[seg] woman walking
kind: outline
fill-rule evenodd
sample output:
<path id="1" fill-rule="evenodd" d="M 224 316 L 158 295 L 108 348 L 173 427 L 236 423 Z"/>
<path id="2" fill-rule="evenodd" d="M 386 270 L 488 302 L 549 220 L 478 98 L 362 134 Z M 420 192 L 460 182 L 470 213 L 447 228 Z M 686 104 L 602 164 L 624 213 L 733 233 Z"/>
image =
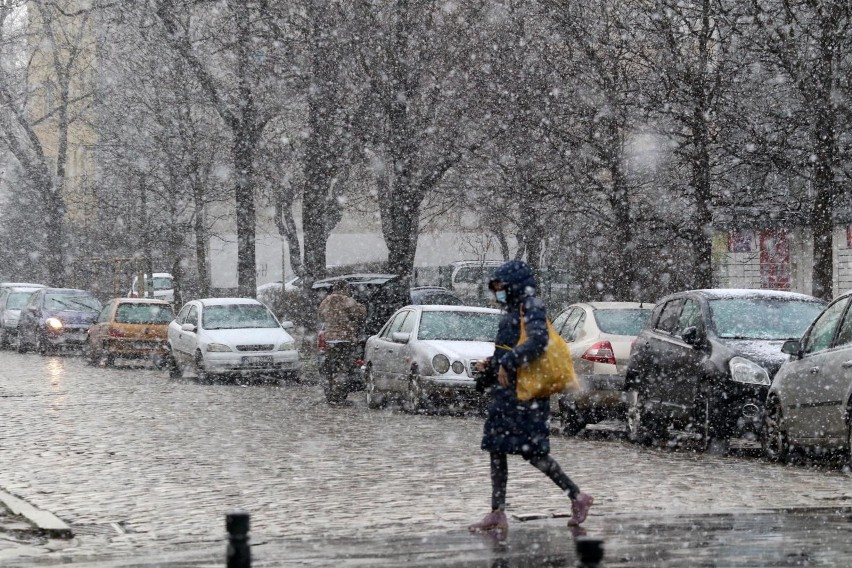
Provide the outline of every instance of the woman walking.
<path id="1" fill-rule="evenodd" d="M 507 531 L 508 523 L 505 511 L 508 475 L 507 454 L 518 454 L 550 478 L 572 501 L 572 516 L 568 522 L 568 526 L 577 526 L 584 521 L 593 502 L 593 497 L 580 491 L 549 453 L 549 398 L 536 398 L 521 402 L 516 395 L 516 373 L 518 368 L 534 360 L 543 354 L 548 342 L 548 333 L 545 306 L 535 295 L 536 284 L 532 271 L 526 263 L 515 260 L 504 263 L 496 270 L 489 283 L 489 288 L 506 311 L 500 322 L 495 340 L 495 353 L 491 358 L 479 364 L 478 388 L 491 388 L 491 393 L 481 447 L 490 454 L 492 493 L 491 512 L 479 522 L 469 526 L 469 531 L 476 532 L 493 530 Z M 521 332 L 521 317 L 524 322 L 527 338 L 523 343 L 518 344 Z"/>

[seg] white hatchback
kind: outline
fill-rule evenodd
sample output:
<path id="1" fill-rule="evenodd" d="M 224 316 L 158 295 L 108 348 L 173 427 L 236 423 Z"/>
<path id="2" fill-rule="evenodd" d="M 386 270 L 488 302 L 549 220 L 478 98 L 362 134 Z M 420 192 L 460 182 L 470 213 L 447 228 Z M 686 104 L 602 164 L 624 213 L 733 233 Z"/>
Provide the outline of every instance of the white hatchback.
<path id="1" fill-rule="evenodd" d="M 172 361 L 170 373 L 173 377 L 181 376 L 184 368 L 191 368 L 201 380 L 213 375 L 274 375 L 282 378 L 297 379 L 301 366 L 293 337 L 285 331 L 270 310 L 257 300 L 244 298 L 211 298 L 191 301 L 184 305 L 177 317 L 170 324 L 168 330 L 168 343 Z"/>

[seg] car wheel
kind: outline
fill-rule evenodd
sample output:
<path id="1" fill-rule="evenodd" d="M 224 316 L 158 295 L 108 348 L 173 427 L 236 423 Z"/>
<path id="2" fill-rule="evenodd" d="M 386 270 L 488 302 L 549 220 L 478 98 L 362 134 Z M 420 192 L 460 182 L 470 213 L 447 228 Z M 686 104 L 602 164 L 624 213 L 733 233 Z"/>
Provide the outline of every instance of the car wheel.
<path id="1" fill-rule="evenodd" d="M 637 390 L 633 390 L 628 393 L 629 403 L 627 414 L 627 435 L 629 440 L 634 443 L 645 445 L 649 445 L 653 443 L 655 439 L 655 434 L 659 434 L 662 430 L 657 424 L 652 414 L 648 412 L 647 404 L 641 391 Z"/>
<path id="2" fill-rule="evenodd" d="M 17 340 L 15 345 L 17 353 L 26 353 L 27 349 L 27 346 L 23 338 L 23 332 L 19 329 L 17 336 Z"/>
<path id="3" fill-rule="evenodd" d="M 182 370 L 179 363 L 172 350 L 170 349 L 168 354 L 166 357 L 166 366 L 168 370 L 169 374 L 169 378 L 176 379 L 182 377 Z"/>
<path id="4" fill-rule="evenodd" d="M 564 435 L 571 436 L 575 436 L 586 427 L 586 423 L 583 417 L 572 404 L 566 404 L 565 406 L 561 405 L 561 430 Z"/>
<path id="5" fill-rule="evenodd" d="M 9 344 L 8 336 L 6 331 L 5 328 L 0 328 L 0 348 L 6 348 Z"/>
<path id="6" fill-rule="evenodd" d="M 773 397 L 767 403 L 764 414 L 762 439 L 761 441 L 764 455 L 769 461 L 776 462 L 782 462 L 786 460 L 789 454 L 789 443 L 782 422 L 782 408 L 779 400 Z"/>
<path id="7" fill-rule="evenodd" d="M 95 366 L 99 363 L 99 358 L 97 352 L 94 347 L 91 341 L 89 340 L 85 343 L 84 353 L 85 359 L 88 365 Z"/>
<path id="8" fill-rule="evenodd" d="M 115 355 L 102 347 L 102 352 L 106 353 L 105 354 L 105 365 L 108 367 L 113 367 L 115 364 Z"/>
<path id="9" fill-rule="evenodd" d="M 423 412 L 425 406 L 424 401 L 424 395 L 421 382 L 419 376 L 413 372 L 409 378 L 408 385 L 404 402 L 404 411 L 411 413 L 419 413 Z"/>
<path id="10" fill-rule="evenodd" d="M 194 368 L 197 379 L 200 382 L 206 382 L 209 378 L 208 374 L 205 369 L 204 365 L 203 356 L 200 351 L 196 351 L 194 359 Z"/>
<path id="11" fill-rule="evenodd" d="M 46 341 L 41 333 L 37 331 L 35 335 L 35 350 L 38 354 L 43 355 L 47 355 L 49 351 L 48 345 Z"/>
<path id="12" fill-rule="evenodd" d="M 377 390 L 372 371 L 372 367 L 368 364 L 365 369 L 364 373 L 366 400 L 367 407 L 371 409 L 377 409 L 383 407 L 383 397 Z"/>

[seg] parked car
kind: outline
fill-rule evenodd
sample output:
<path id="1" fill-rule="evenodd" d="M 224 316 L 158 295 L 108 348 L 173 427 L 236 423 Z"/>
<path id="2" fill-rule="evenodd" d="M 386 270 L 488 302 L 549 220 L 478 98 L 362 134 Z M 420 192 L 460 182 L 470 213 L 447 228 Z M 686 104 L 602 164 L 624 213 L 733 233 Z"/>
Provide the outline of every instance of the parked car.
<path id="1" fill-rule="evenodd" d="M 572 435 L 580 431 L 589 423 L 595 423 L 605 419 L 622 419 L 626 417 L 627 401 L 624 389 L 624 378 L 633 341 L 645 325 L 654 308 L 654 304 L 626 302 L 591 302 L 573 304 L 562 311 L 553 320 L 554 329 L 568 342 L 580 390 L 573 392 L 567 392 L 558 394 L 558 408 L 564 433 Z"/>
<path id="2" fill-rule="evenodd" d="M 168 327 L 168 342 L 172 377 L 180 376 L 184 368 L 193 369 L 200 381 L 214 376 L 271 374 L 284 378 L 297 379 L 301 368 L 294 340 L 265 305 L 253 299 L 239 298 L 215 298 L 189 301 Z"/>
<path id="3" fill-rule="evenodd" d="M 139 285 L 139 281 L 138 276 L 134 276 L 127 296 L 133 298 L 142 297 L 147 295 L 151 289 L 154 298 L 164 300 L 170 303 L 174 301 L 174 277 L 169 273 L 162 272 L 158 273 L 154 272 L 152 278 L 145 274 L 145 290 L 143 291 Z"/>
<path id="4" fill-rule="evenodd" d="M 109 366 L 113 365 L 116 357 L 133 358 L 149 357 L 153 359 L 158 366 L 162 365 L 168 353 L 167 342 L 168 325 L 175 317 L 171 304 L 163 300 L 140 298 L 115 298 L 106 304 L 95 323 L 88 329 L 87 344 L 87 357 L 90 363 L 95 364 L 102 360 Z"/>
<path id="5" fill-rule="evenodd" d="M 391 274 L 364 274 L 357 273 L 338 276 L 316 281 L 312 288 L 320 293 L 321 298 L 331 291 L 334 282 L 344 280 L 348 283 L 350 295 L 368 308 L 365 326 L 365 336 L 375 335 L 394 312 L 404 306 L 425 304 L 442 305 L 460 305 L 464 302 L 457 296 L 445 288 L 436 286 L 428 286 L 404 288 L 397 275 Z"/>
<path id="6" fill-rule="evenodd" d="M 402 399 L 406 411 L 417 412 L 441 401 L 462 402 L 481 402 L 482 396 L 475 391 L 475 382 L 472 372 L 473 363 L 491 356 L 494 350 L 493 341 L 501 315 L 500 310 L 465 306 L 445 306 L 422 305 L 404 307 L 396 312 L 377 334 L 368 339 L 365 348 L 365 366 L 366 400 L 370 408 L 381 406 L 389 398 Z"/>
<path id="7" fill-rule="evenodd" d="M 0 348 L 5 347 L 17 341 L 18 327 L 18 323 L 20 316 L 20 311 L 34 292 L 41 288 L 27 287 L 8 287 L 0 289 Z"/>
<path id="8" fill-rule="evenodd" d="M 759 436 L 762 426 L 764 402 L 773 376 L 787 357 L 780 351 L 784 340 L 801 336 L 826 303 L 811 296 L 780 291 L 716 289 L 687 291 L 670 295 L 659 302 L 647 324 L 637 338 L 626 372 L 626 387 L 629 391 L 628 434 L 632 440 L 642 442 L 667 437 L 669 426 L 692 429 L 701 435 L 705 449 L 717 440 L 723 448 L 728 437 L 750 434 Z"/>
<path id="9" fill-rule="evenodd" d="M 269 306 L 275 299 L 279 295 L 283 292 L 296 292 L 300 290 L 302 286 L 302 280 L 300 276 L 293 276 L 283 281 L 277 281 L 257 286 L 256 299 Z"/>
<path id="10" fill-rule="evenodd" d="M 791 339 L 784 343 L 782 351 L 790 356 L 789 361 L 783 364 L 775 376 L 767 396 L 763 438 L 764 453 L 770 460 L 784 460 L 791 448 L 798 447 L 821 450 L 841 450 L 847 452 L 847 461 L 852 467 L 852 311 L 850 307 L 851 291 L 837 298 L 825 308 L 800 339 Z"/>
<path id="11" fill-rule="evenodd" d="M 101 303 L 90 293 L 82 289 L 59 288 L 42 288 L 33 293 L 21 311 L 18 326 L 18 335 L 17 350 L 22 353 L 33 347 L 37 352 L 44 354 L 56 348 L 67 347 L 82 347 L 86 341 L 88 328 L 97 318 L 102 308 Z"/>

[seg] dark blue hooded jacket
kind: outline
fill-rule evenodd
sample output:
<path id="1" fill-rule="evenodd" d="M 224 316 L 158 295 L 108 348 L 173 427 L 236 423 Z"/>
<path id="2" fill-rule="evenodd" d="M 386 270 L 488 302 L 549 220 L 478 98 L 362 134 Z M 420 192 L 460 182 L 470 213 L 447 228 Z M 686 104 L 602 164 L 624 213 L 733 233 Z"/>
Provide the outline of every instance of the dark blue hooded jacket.
<path id="1" fill-rule="evenodd" d="M 548 343 L 548 333 L 545 306 L 535 295 L 536 284 L 532 271 L 526 263 L 517 260 L 504 263 L 495 272 L 490 280 L 502 282 L 507 292 L 506 312 L 500 322 L 495 340 L 495 352 L 490 361 L 487 380 L 492 388 L 481 448 L 485 451 L 532 455 L 541 455 L 549 453 L 549 425 L 550 411 L 548 398 L 519 401 L 516 395 L 516 370 L 522 365 L 535 359 L 543 353 Z M 500 387 L 496 379 L 501 364 L 509 374 L 509 388 Z M 523 314 L 527 337 L 523 344 L 519 345 L 521 310 Z"/>

